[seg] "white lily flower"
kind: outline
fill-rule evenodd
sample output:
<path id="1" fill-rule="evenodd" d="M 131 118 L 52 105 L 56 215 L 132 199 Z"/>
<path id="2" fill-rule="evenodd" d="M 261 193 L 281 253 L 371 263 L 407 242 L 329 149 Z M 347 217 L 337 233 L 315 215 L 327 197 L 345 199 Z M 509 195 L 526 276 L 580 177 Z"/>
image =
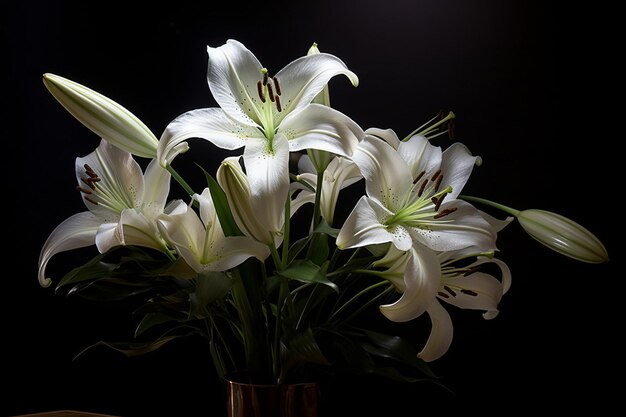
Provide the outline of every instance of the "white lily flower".
<path id="1" fill-rule="evenodd" d="M 75 82 L 57 75 L 46 73 L 43 77 L 44 84 L 57 101 L 80 122 L 100 137 L 119 148 L 138 156 L 150 158 L 155 158 L 157 154 L 158 140 L 142 121 L 121 105 L 103 95 Z"/>
<path id="2" fill-rule="evenodd" d="M 262 261 L 269 255 L 269 250 L 266 246 L 247 237 L 236 236 L 226 237 L 222 229 L 208 188 L 206 188 L 201 195 L 196 194 L 193 198 L 199 202 L 199 215 L 188 205 L 181 201 L 167 214 L 161 214 L 157 220 L 160 231 L 175 248 L 178 253 L 193 270 L 199 273 L 206 271 L 225 271 L 238 265 L 250 257 L 255 257 Z"/>
<path id="3" fill-rule="evenodd" d="M 423 136 L 415 135 L 405 142 L 399 142 L 397 150 L 387 142 L 368 135 L 359 146 L 353 157 L 354 162 L 358 165 L 366 181 L 366 196 L 361 197 L 340 231 L 337 240 L 337 246 L 342 249 L 359 247 L 391 241 L 398 249 L 406 251 L 416 242 L 436 251 L 449 251 L 474 246 L 483 251 L 495 250 L 496 231 L 481 215 L 479 211 L 470 204 L 456 198 L 469 177 L 476 160 L 463 144 L 455 143 L 444 151 L 432 145 Z"/>
<path id="4" fill-rule="evenodd" d="M 348 158 L 338 157 L 332 157 L 324 172 L 320 201 L 321 215 L 329 225 L 333 224 L 335 210 L 339 196 L 341 190 L 355 183 L 363 178 L 356 164 Z M 308 186 L 295 182 L 292 185 L 292 189 L 297 189 L 301 190 L 291 204 L 293 213 L 298 208 L 305 203 L 313 203 L 315 198 L 315 193 L 317 181 L 316 169 L 307 155 L 303 155 L 299 161 L 299 171 L 302 173 L 297 176 L 299 180 L 305 182 Z"/>
<path id="5" fill-rule="evenodd" d="M 243 157 L 253 198 L 277 195 L 285 201 L 289 190 L 288 159 L 283 150 L 296 151 L 311 148 L 322 150 L 345 156 L 351 155 L 362 136 L 362 131 L 356 123 L 343 114 L 330 107 L 310 103 L 334 75 L 345 74 L 356 87 L 359 79 L 337 57 L 327 54 L 318 54 L 302 57 L 292 62 L 273 76 L 244 45 L 234 40 L 230 40 L 218 48 L 209 47 L 208 78 L 209 87 L 220 108 L 210 108 L 190 111 L 180 116 L 168 125 L 160 140 L 158 152 L 162 166 L 169 164 L 177 154 L 186 150 L 187 146 L 183 141 L 190 138 L 206 139 L 219 147 L 232 150 L 244 147 Z"/>
<path id="6" fill-rule="evenodd" d="M 453 325 L 449 314 L 439 301 L 441 301 L 463 309 L 484 310 L 483 317 L 488 320 L 495 318 L 498 314 L 498 305 L 502 296 L 509 290 L 511 283 L 511 274 L 507 265 L 500 260 L 493 258 L 493 254 L 477 253 L 472 253 L 473 248 L 461 251 L 443 252 L 438 255 L 441 270 L 439 288 L 437 292 L 437 298 L 426 310 L 431 320 L 431 332 L 424 347 L 418 356 L 426 361 L 433 361 L 444 355 L 450 347 L 453 337 Z M 501 270 L 501 280 L 479 270 L 484 263 L 495 263 Z M 459 261 L 465 261 L 473 258 L 477 258 L 473 263 L 459 265 Z"/>
<path id="7" fill-rule="evenodd" d="M 161 238 L 155 223 L 156 216 L 163 211 L 169 190 L 170 173 L 160 167 L 156 159 L 151 162 L 144 175 L 139 165 L 130 154 L 102 140 L 97 149 L 88 156 L 76 158 L 77 189 L 81 194 L 88 211 L 76 214 L 67 219 L 55 228 L 44 244 L 39 258 L 39 281 L 42 286 L 48 286 L 52 281 L 45 277 L 45 269 L 52 256 L 60 252 L 93 245 L 102 253 L 117 245 L 134 245 L 152 248 L 168 253 L 166 242 Z"/>

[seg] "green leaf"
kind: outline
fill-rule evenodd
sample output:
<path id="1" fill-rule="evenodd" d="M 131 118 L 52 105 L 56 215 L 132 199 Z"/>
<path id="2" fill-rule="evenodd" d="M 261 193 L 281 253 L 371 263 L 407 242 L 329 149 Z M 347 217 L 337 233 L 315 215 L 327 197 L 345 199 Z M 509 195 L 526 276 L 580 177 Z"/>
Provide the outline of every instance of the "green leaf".
<path id="1" fill-rule="evenodd" d="M 403 374 L 395 368 L 390 366 L 378 366 L 370 354 L 363 348 L 361 344 L 349 338 L 337 333 L 333 333 L 337 337 L 333 338 L 332 345 L 339 353 L 344 360 L 348 370 L 357 374 L 375 375 L 402 382 L 409 382 L 430 381 L 430 378 L 418 378 Z"/>
<path id="2" fill-rule="evenodd" d="M 436 378 L 436 375 L 431 371 L 426 362 L 417 357 L 418 352 L 411 343 L 400 337 L 395 335 L 390 335 L 373 331 L 366 329 L 360 328 L 359 331 L 366 335 L 370 343 L 362 342 L 361 346 L 371 354 L 381 357 L 394 360 L 401 363 L 409 365 L 420 370 L 426 375 L 430 377 Z"/>
<path id="3" fill-rule="evenodd" d="M 100 278 L 110 276 L 114 269 L 118 267 L 118 265 L 104 262 L 102 260 L 107 254 L 99 254 L 83 265 L 75 268 L 63 276 L 56 288 L 56 292 L 62 287 L 68 285 Z"/>
<path id="4" fill-rule="evenodd" d="M 314 230 L 314 233 L 318 233 L 327 235 L 331 237 L 336 238 L 338 234 L 340 229 L 337 229 L 330 226 L 326 221 L 322 219 L 318 225 Z"/>
<path id="5" fill-rule="evenodd" d="M 135 337 L 139 336 L 153 327 L 167 322 L 173 321 L 173 318 L 167 315 L 158 313 L 149 313 L 144 316 L 138 325 L 135 331 Z"/>
<path id="6" fill-rule="evenodd" d="M 328 279 L 322 269 L 317 265 L 309 260 L 297 260 L 293 262 L 284 270 L 276 272 L 278 275 L 301 282 L 308 283 L 317 283 L 326 285 L 332 288 L 337 292 L 339 291 L 337 285 L 329 280 Z"/>
<path id="7" fill-rule="evenodd" d="M 290 370 L 299 365 L 305 363 L 312 363 L 324 365 L 329 365 L 328 361 L 320 349 L 310 328 L 285 338 L 281 339 L 280 351 L 281 361 L 282 365 L 280 379 L 283 380 L 287 377 Z"/>
<path id="8" fill-rule="evenodd" d="M 140 343 L 110 342 L 100 341 L 86 348 L 73 358 L 76 359 L 88 351 L 98 346 L 106 346 L 119 352 L 128 357 L 136 356 L 151 352 L 161 347 L 172 340 L 181 337 L 181 335 L 172 335 L 164 337 L 152 342 Z"/>
<path id="9" fill-rule="evenodd" d="M 318 265 L 323 264 L 328 258 L 329 253 L 328 236 L 324 234 L 314 233 L 307 253 L 307 259 Z"/>
<path id="10" fill-rule="evenodd" d="M 225 296 L 230 290 L 233 284 L 232 279 L 222 272 L 207 271 L 199 273 L 196 282 L 195 292 L 191 293 L 189 297 L 190 301 L 190 315 L 194 317 L 201 318 L 207 317 L 209 314 L 206 307 L 209 303 Z"/>
<path id="11" fill-rule="evenodd" d="M 301 252 L 311 240 L 313 235 L 308 235 L 305 237 L 300 239 L 292 244 L 289 249 L 288 258 L 288 263 L 293 261 Z"/>
<path id="12" fill-rule="evenodd" d="M 222 228 L 226 236 L 242 236 L 243 234 L 237 226 L 229 206 L 226 195 L 215 179 L 207 171 L 202 168 L 207 180 L 212 199 Z"/>

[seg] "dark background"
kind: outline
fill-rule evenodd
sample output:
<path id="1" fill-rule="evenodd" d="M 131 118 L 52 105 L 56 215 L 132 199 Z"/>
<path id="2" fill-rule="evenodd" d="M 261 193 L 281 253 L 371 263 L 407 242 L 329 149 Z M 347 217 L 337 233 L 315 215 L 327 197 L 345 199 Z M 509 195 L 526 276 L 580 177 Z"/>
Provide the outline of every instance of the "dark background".
<path id="1" fill-rule="evenodd" d="M 130 359 L 103 348 L 72 360 L 83 348 L 100 340 L 129 340 L 135 323 L 126 306 L 101 304 L 59 296 L 37 284 L 37 260 L 41 246 L 56 224 L 84 208 L 74 188 L 74 159 L 93 151 L 99 139 L 70 116 L 48 93 L 41 81 L 42 72 L 53 72 L 89 86 L 129 108 L 159 136 L 169 121 L 188 110 L 215 105 L 206 84 L 207 45 L 219 46 L 231 37 L 243 42 L 273 73 L 304 53 L 314 40 L 322 50 L 339 56 L 361 79 L 356 90 L 341 76 L 331 81 L 331 103 L 364 127 L 394 128 L 401 137 L 442 109 L 456 112 L 456 138 L 485 160 L 475 171 L 464 192 L 489 198 L 518 209 L 539 208 L 555 211 L 584 224 L 604 242 L 613 261 L 602 265 L 589 265 L 569 260 L 538 245 L 515 223 L 499 235 L 500 256 L 513 270 L 513 286 L 501 303 L 501 314 L 494 321 L 483 321 L 478 312 L 452 311 L 456 337 L 448 354 L 431 366 L 456 395 L 422 385 L 399 385 L 375 379 L 355 378 L 339 381 L 331 397 L 328 415 L 368 412 L 372 415 L 420 415 L 422 409 L 467 408 L 485 415 L 500 413 L 499 403 L 520 410 L 591 407 L 598 411 L 610 405 L 617 387 L 608 378 L 621 377 L 622 362 L 618 340 L 622 327 L 618 317 L 623 273 L 617 274 L 617 231 L 622 229 L 617 163 L 614 138 L 621 137 L 619 118 L 603 98 L 614 84 L 609 71 L 611 56 L 598 47 L 609 39 L 599 24 L 611 13 L 569 3 L 567 10 L 546 2 L 485 0 L 481 1 L 343 1 L 317 0 L 306 2 L 173 2 L 137 4 L 133 2 L 9 2 L 2 19 L 3 41 L 9 41 L 1 65 L 8 74 L 8 96 L 4 93 L 3 181 L 5 230 L 2 297 L 2 382 L 0 416 L 59 409 L 76 409 L 126 416 L 221 416 L 222 391 L 213 374 L 206 345 L 199 339 L 176 341 L 157 352 Z M 48 274 L 57 277 L 88 255 L 78 252 L 53 257 Z M 224 156 L 203 143 L 193 142 L 191 155 L 210 169 Z M 423 323 L 409 324 L 402 330 L 418 345 L 424 342 Z M 445 138 L 435 143 L 447 147 Z"/>

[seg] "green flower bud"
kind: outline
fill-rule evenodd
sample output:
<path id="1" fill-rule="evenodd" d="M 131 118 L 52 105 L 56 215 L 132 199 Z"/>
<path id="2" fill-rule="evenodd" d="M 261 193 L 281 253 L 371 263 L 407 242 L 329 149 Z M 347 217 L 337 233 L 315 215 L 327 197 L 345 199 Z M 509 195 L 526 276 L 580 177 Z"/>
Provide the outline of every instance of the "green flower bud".
<path id="1" fill-rule="evenodd" d="M 529 235 L 552 250 L 577 260 L 589 263 L 602 263 L 608 261 L 608 254 L 604 246 L 596 236 L 579 224 L 565 217 L 555 213 L 543 210 L 530 209 L 521 211 L 516 216 L 520 224 Z"/>
<path id="2" fill-rule="evenodd" d="M 150 130 L 139 119 L 126 109 L 112 100 L 80 84 L 53 74 L 47 73 L 42 76 L 44 84 L 57 101 L 79 121 L 97 135 L 103 139 L 119 148 L 141 157 L 155 158 L 157 154 L 158 140 Z"/>

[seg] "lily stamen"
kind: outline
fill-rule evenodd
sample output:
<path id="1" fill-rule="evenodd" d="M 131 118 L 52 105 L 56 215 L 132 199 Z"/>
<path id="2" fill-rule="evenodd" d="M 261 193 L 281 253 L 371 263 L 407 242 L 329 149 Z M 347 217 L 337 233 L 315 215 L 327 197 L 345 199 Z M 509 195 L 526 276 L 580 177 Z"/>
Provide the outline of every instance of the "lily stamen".
<path id="1" fill-rule="evenodd" d="M 478 265 L 468 269 L 463 275 L 465 277 L 470 275 L 480 270 L 480 266 Z"/>
<path id="2" fill-rule="evenodd" d="M 279 97 L 280 96 L 276 95 L 275 98 L 276 107 L 278 112 L 281 112 L 282 110 Z"/>
<path id="3" fill-rule="evenodd" d="M 467 289 L 460 289 L 461 293 L 472 296 L 478 296 L 478 293 L 475 292 L 471 290 Z"/>
<path id="4" fill-rule="evenodd" d="M 84 199 L 89 202 L 95 205 L 98 205 L 98 202 L 90 197 L 88 196 L 83 196 Z"/>
<path id="5" fill-rule="evenodd" d="M 262 103 L 265 103 L 266 101 L 265 97 L 263 93 L 263 88 L 261 80 L 260 79 L 257 83 L 257 87 L 258 95 Z"/>
<path id="6" fill-rule="evenodd" d="M 428 179 L 426 179 L 422 184 L 420 187 L 420 189 L 418 191 L 418 197 L 421 197 L 427 184 L 428 184 Z"/>
<path id="7" fill-rule="evenodd" d="M 441 174 L 442 170 L 440 168 L 439 170 L 435 172 L 431 178 L 431 182 L 432 180 L 433 182 L 437 180 Z"/>
<path id="8" fill-rule="evenodd" d="M 437 192 L 440 186 L 443 179 L 443 175 L 439 175 L 436 181 L 434 188 L 434 192 Z"/>
<path id="9" fill-rule="evenodd" d="M 86 189 L 79 186 L 76 186 L 76 190 L 85 194 L 92 194 L 92 191 L 90 189 Z"/>
<path id="10" fill-rule="evenodd" d="M 433 216 L 433 219 L 438 219 L 448 215 L 456 211 L 457 209 L 457 207 L 452 207 L 454 208 L 448 208 L 440 212 Z"/>
<path id="11" fill-rule="evenodd" d="M 269 99 L 270 97 L 271 102 L 275 102 L 275 98 L 271 84 L 272 83 L 267 83 L 266 85 L 268 93 Z"/>
<path id="12" fill-rule="evenodd" d="M 448 293 L 454 297 L 456 297 L 456 292 L 452 290 L 449 286 L 445 285 L 447 286 L 444 286 L 444 288 Z"/>
<path id="13" fill-rule="evenodd" d="M 281 91 L 280 86 L 278 82 L 278 80 L 275 75 L 272 79 L 274 83 L 274 85 L 276 92 L 277 95 L 281 95 L 282 94 Z"/>
<path id="14" fill-rule="evenodd" d="M 95 187 L 92 181 L 91 182 L 91 178 L 86 179 L 82 177 L 81 176 L 81 181 L 87 185 L 90 189 L 95 190 Z"/>
<path id="15" fill-rule="evenodd" d="M 414 186 L 425 174 L 425 171 L 421 171 L 414 180 L 413 182 Z"/>

